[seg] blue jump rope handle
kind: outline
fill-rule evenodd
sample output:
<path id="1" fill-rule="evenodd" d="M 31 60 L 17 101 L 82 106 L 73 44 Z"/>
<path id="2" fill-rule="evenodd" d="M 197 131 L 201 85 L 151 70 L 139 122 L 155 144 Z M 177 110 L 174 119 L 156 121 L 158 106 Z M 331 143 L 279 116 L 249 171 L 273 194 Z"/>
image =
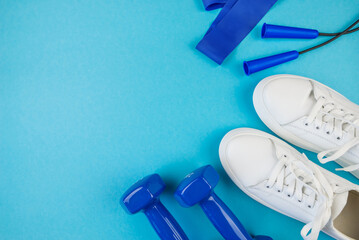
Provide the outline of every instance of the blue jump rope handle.
<path id="1" fill-rule="evenodd" d="M 261 33 L 262 38 L 287 38 L 308 39 L 314 39 L 318 37 L 319 36 L 319 32 L 317 30 L 313 29 L 300 28 L 294 27 L 290 27 L 277 25 L 273 25 L 264 23 L 262 29 L 262 35 Z"/>
<path id="2" fill-rule="evenodd" d="M 299 57 L 299 53 L 298 52 L 294 50 L 295 51 L 291 51 L 280 54 L 275 55 L 263 58 L 250 61 L 244 61 L 243 66 L 244 66 L 244 70 L 247 75 L 275 66 L 287 62 L 291 61 L 298 58 Z"/>
<path id="3" fill-rule="evenodd" d="M 247 232 L 241 223 L 228 207 L 226 205 L 213 191 L 209 196 L 200 203 L 200 205 L 207 216 L 216 228 L 226 240 L 252 240 L 252 238 Z"/>
<path id="4" fill-rule="evenodd" d="M 159 236 L 163 240 L 188 240 L 188 238 L 180 226 L 174 218 L 170 213 L 164 206 L 160 201 L 156 201 L 143 211 L 151 223 L 153 227 Z"/>

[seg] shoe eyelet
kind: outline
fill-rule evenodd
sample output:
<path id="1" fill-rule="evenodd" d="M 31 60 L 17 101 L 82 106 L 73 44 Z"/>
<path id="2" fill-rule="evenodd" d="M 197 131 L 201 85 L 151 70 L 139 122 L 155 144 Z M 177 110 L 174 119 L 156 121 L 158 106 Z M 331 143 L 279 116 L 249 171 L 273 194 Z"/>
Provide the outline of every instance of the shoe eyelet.
<path id="1" fill-rule="evenodd" d="M 306 123 L 303 125 L 307 126 L 310 124 Z"/>
<path id="2" fill-rule="evenodd" d="M 282 190 L 277 190 L 278 193 L 282 192 L 280 191 Z"/>
<path id="3" fill-rule="evenodd" d="M 300 203 L 303 201 L 299 200 L 297 201 Z"/>
<path id="4" fill-rule="evenodd" d="M 269 187 L 271 186 L 266 186 L 267 189 L 271 188 Z"/>
<path id="5" fill-rule="evenodd" d="M 341 138 L 339 137 L 337 137 L 337 140 L 341 140 Z"/>
<path id="6" fill-rule="evenodd" d="M 325 133 L 328 135 L 331 133 L 328 131 Z"/>
<path id="7" fill-rule="evenodd" d="M 308 208 L 312 208 L 312 206 L 310 205 L 308 205 Z"/>
<path id="8" fill-rule="evenodd" d="M 292 196 L 288 194 L 287 196 L 290 197 Z"/>
<path id="9" fill-rule="evenodd" d="M 316 129 L 319 130 L 321 128 L 317 126 Z"/>
<path id="10" fill-rule="evenodd" d="M 287 155 L 282 156 L 286 158 L 287 158 Z"/>

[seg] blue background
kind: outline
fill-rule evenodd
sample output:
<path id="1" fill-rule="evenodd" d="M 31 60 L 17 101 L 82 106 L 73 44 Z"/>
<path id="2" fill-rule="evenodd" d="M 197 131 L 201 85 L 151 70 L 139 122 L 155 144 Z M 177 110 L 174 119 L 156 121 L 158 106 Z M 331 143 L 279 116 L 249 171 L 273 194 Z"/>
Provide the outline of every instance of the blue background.
<path id="1" fill-rule="evenodd" d="M 0 239 L 157 239 L 157 236 L 143 214 L 127 215 L 119 205 L 119 197 L 131 184 L 146 175 L 156 172 L 162 176 L 168 186 L 161 198 L 191 239 L 222 239 L 198 206 L 187 209 L 178 206 L 172 195 L 177 184 L 186 174 L 203 165 L 212 164 L 220 172 L 221 180 L 215 191 L 230 207 L 251 233 L 271 235 L 276 240 L 301 239 L 299 233 L 303 224 L 270 210 L 246 196 L 227 177 L 219 162 L 218 145 L 225 132 L 238 127 L 251 127 L 269 131 L 256 115 L 251 100 L 253 90 L 259 81 L 270 74 L 288 73 L 311 77 L 333 88 L 359 104 L 358 85 L 359 67 L 359 33 L 344 37 L 332 44 L 301 57 L 298 60 L 246 77 L 241 66 L 243 61 L 295 49 L 302 49 L 324 40 L 260 40 L 260 26 L 264 22 L 302 27 L 311 27 L 330 32 L 343 29 L 358 17 L 359 2 L 355 0 L 280 0 L 235 51 L 219 66 L 193 48 L 201 38 L 219 11 L 205 12 L 200 0 L 171 1 L 165 0 L 152 1 L 94 0 L 33 1 L 1 0 L 0 6 Z M 337 173 L 356 183 L 359 181 L 347 173 Z M 324 166 L 332 171 L 337 165 L 332 163 Z M 314 153 L 307 153 L 311 159 L 317 159 Z M 322 233 L 319 239 L 331 239 Z"/>

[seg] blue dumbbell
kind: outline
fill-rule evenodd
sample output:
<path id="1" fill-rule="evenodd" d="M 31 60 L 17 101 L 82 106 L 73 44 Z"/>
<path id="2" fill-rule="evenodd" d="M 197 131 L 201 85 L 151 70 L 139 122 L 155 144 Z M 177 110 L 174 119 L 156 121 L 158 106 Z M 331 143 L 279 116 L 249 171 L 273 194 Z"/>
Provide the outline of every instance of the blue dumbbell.
<path id="1" fill-rule="evenodd" d="M 251 237 L 237 218 L 221 199 L 213 191 L 219 180 L 219 175 L 212 166 L 208 165 L 194 171 L 186 176 L 186 177 L 178 186 L 175 193 L 175 197 L 182 207 L 190 207 L 198 203 L 201 207 L 211 222 L 225 239 L 230 240 L 250 240 L 254 239 L 259 240 L 271 240 L 272 238 L 265 236 L 257 236 L 253 238 Z"/>
<path id="2" fill-rule="evenodd" d="M 121 198 L 121 204 L 125 210 L 126 210 L 131 214 L 137 213 L 141 210 L 143 210 L 153 227 L 161 239 L 166 240 L 188 240 L 187 236 L 171 214 L 163 205 L 158 198 L 165 188 L 165 184 L 161 178 L 158 174 L 154 174 L 146 177 L 136 183 L 129 188 Z"/>

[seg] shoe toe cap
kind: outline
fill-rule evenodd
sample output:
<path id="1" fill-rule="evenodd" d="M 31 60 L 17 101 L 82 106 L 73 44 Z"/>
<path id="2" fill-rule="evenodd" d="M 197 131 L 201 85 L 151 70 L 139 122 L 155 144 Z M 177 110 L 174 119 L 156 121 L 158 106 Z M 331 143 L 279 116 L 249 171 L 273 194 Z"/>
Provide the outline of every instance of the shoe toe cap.
<path id="1" fill-rule="evenodd" d="M 263 99 L 264 106 L 271 116 L 273 118 L 280 124 L 285 124 L 289 123 L 309 114 L 310 111 L 315 103 L 315 99 L 313 95 L 313 89 L 312 84 L 309 79 L 305 79 L 300 77 L 292 76 L 284 76 L 275 78 L 264 85 L 261 95 L 262 101 Z"/>
<path id="2" fill-rule="evenodd" d="M 224 154 L 224 161 L 225 161 L 230 172 L 229 174 L 233 179 L 233 177 L 245 187 L 255 185 L 262 182 L 268 178 L 273 168 L 278 161 L 277 159 L 274 145 L 270 139 L 258 136 L 248 135 L 241 135 L 231 139 L 226 146 Z"/>

